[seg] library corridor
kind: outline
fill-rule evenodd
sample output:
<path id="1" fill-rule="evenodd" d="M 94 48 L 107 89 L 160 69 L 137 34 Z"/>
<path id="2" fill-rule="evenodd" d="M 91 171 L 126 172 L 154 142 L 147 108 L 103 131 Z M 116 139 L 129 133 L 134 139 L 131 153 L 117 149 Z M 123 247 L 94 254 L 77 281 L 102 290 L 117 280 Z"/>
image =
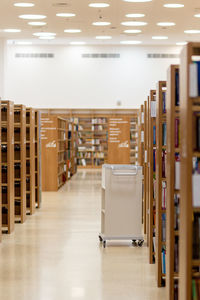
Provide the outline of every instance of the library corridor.
<path id="1" fill-rule="evenodd" d="M 0 281 L 1 299 L 12 300 L 18 299 L 23 300 L 69 300 L 73 299 L 96 300 L 165 300 L 165 289 L 156 287 L 155 266 L 148 264 L 148 253 L 146 244 L 142 247 L 132 247 L 131 242 L 108 242 L 105 250 L 99 243 L 98 234 L 100 229 L 101 185 L 101 171 L 91 170 L 80 171 L 62 188 L 57 192 L 43 192 L 43 200 L 42 209 L 36 212 L 34 216 L 28 218 L 26 224 L 16 226 L 15 232 L 11 235 L 5 235 L 0 251 Z"/>

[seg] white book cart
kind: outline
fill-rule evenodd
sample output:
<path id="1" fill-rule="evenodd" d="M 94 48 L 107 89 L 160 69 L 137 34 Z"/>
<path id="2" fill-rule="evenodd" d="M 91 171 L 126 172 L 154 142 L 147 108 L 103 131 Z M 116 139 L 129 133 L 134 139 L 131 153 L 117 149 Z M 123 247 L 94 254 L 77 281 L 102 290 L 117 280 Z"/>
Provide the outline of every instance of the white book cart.
<path id="1" fill-rule="evenodd" d="M 103 242 L 104 249 L 106 246 L 106 240 L 132 240 L 134 246 L 135 245 L 142 246 L 144 241 L 142 231 L 142 181 L 143 177 L 142 172 L 142 167 L 131 165 L 114 165 L 104 164 L 102 167 L 102 193 L 101 216 L 101 232 L 99 235 L 100 242 Z"/>

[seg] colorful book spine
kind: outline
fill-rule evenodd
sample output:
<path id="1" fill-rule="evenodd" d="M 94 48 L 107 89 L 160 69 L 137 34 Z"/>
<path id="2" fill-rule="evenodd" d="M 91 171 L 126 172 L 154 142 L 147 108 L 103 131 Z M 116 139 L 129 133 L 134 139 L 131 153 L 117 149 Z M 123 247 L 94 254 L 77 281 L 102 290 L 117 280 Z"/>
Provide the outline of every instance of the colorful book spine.
<path id="1" fill-rule="evenodd" d="M 166 113 L 166 92 L 163 92 L 162 95 L 163 111 L 163 113 Z"/>
<path id="2" fill-rule="evenodd" d="M 175 147 L 178 148 L 180 143 L 180 122 L 178 118 L 176 118 L 175 121 Z"/>
<path id="3" fill-rule="evenodd" d="M 179 89 L 179 70 L 177 70 L 175 74 L 175 105 L 178 106 L 180 105 Z"/>
<path id="4" fill-rule="evenodd" d="M 167 138 L 167 127 L 166 123 L 163 123 L 162 126 L 162 145 L 165 146 L 166 146 Z"/>
<path id="5" fill-rule="evenodd" d="M 156 145 L 156 126 L 153 126 L 153 145 Z"/>
<path id="6" fill-rule="evenodd" d="M 156 151 L 154 148 L 153 153 L 153 172 L 157 171 L 156 170 Z"/>

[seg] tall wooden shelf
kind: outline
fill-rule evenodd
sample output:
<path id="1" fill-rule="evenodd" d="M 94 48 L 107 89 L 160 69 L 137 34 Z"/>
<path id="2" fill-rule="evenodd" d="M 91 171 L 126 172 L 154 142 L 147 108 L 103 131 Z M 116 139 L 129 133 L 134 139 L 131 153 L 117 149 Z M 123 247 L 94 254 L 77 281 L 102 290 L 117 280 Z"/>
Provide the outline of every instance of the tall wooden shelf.
<path id="1" fill-rule="evenodd" d="M 26 219 L 26 109 L 24 105 L 14 105 L 14 192 L 15 214 L 15 221 L 22 223 L 24 223 Z"/>
<path id="2" fill-rule="evenodd" d="M 66 129 L 67 141 L 67 179 L 70 179 L 77 171 L 77 147 L 78 133 L 77 129 L 78 125 L 77 125 L 72 122 L 67 122 L 66 125 L 67 131 Z"/>
<path id="3" fill-rule="evenodd" d="M 32 108 L 26 108 L 26 202 L 27 214 L 31 214 L 30 215 L 34 214 L 35 210 L 35 110 Z"/>
<path id="4" fill-rule="evenodd" d="M 200 236 L 199 225 L 200 212 L 199 197 L 199 173 L 195 171 L 196 165 L 196 161 L 199 160 L 200 155 L 199 142 L 199 127 L 197 122 L 200 116 L 200 98 L 197 92 L 197 97 L 191 97 L 190 89 L 193 91 L 191 84 L 198 80 L 196 75 L 192 72 L 191 67 L 194 67 L 194 61 L 199 60 L 200 54 L 200 43 L 189 43 L 184 48 L 181 54 L 180 75 L 180 124 L 181 146 L 181 159 L 180 200 L 180 245 L 179 250 L 180 254 L 179 285 L 179 299 L 186 300 L 199 299 L 200 262 L 199 251 Z M 192 296 L 196 286 L 198 296 Z M 198 184 L 194 182 L 198 180 Z"/>
<path id="5" fill-rule="evenodd" d="M 57 191 L 60 187 L 64 185 L 67 179 L 67 137 L 68 133 L 66 129 L 67 127 L 67 120 L 63 118 L 59 117 L 55 115 L 42 114 L 41 119 L 41 134 L 42 156 L 42 191 Z"/>
<path id="6" fill-rule="evenodd" d="M 167 299 L 170 300 L 178 299 L 178 257 L 179 231 L 180 189 L 180 181 L 177 174 L 180 163 L 180 152 L 179 129 L 180 117 L 179 94 L 179 66 L 175 65 L 171 65 L 168 71 L 167 84 L 167 97 L 166 101 L 167 117 L 167 186 L 167 191 L 166 224 L 167 228 L 166 245 L 167 252 L 166 271 L 166 277 Z"/>
<path id="7" fill-rule="evenodd" d="M 155 245 L 156 232 L 155 221 L 156 207 L 155 196 L 156 168 L 155 163 L 156 141 L 155 131 L 156 127 L 156 116 L 155 111 L 156 97 L 156 93 L 155 89 L 150 91 L 150 96 L 148 100 L 148 192 L 149 190 L 148 199 L 148 223 L 149 229 L 148 234 L 149 256 L 149 262 L 150 264 L 155 263 L 156 248 Z"/>
<path id="8" fill-rule="evenodd" d="M 14 230 L 15 215 L 14 200 L 14 106 L 13 102 L 9 101 L 1 101 L 1 172 L 2 204 L 2 230 L 10 233 Z"/>
<path id="9" fill-rule="evenodd" d="M 157 285 L 160 287 L 165 284 L 166 272 L 165 265 L 166 249 L 166 124 L 166 81 L 159 81 L 157 86 L 157 90 L 156 109 L 156 139 L 157 143 L 156 158 L 156 261 L 157 281 Z"/>
<path id="10" fill-rule="evenodd" d="M 100 166 L 100 167 L 105 163 L 107 162 L 108 156 L 108 120 L 106 117 L 96 116 L 94 117 L 93 115 L 92 121 L 93 141 L 93 165 L 96 167 Z"/>
<path id="11" fill-rule="evenodd" d="M 147 129 L 147 101 L 145 101 L 144 104 L 144 142 L 143 165 L 144 183 L 143 189 L 144 207 L 144 234 L 147 234 L 148 230 L 147 214 L 148 210 L 148 205 L 147 194 L 146 192 L 148 187 L 147 184 L 148 180 L 147 173 L 148 169 L 147 160 L 147 140 L 148 136 Z"/>
<path id="12" fill-rule="evenodd" d="M 36 208 L 40 208 L 41 206 L 42 197 L 41 192 L 42 192 L 41 189 L 41 139 L 40 135 L 41 125 L 41 113 L 37 110 L 35 110 L 35 200 Z"/>

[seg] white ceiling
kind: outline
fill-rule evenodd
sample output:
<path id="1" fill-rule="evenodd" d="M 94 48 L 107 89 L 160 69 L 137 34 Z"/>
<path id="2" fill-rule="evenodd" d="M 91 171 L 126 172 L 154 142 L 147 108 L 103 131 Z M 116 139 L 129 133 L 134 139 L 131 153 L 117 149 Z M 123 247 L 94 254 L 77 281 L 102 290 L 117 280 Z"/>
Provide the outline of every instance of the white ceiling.
<path id="1" fill-rule="evenodd" d="M 90 0 L 18 0 L 0 0 L 0 38 L 4 38 L 14 40 L 18 39 L 22 40 L 27 39 L 37 42 L 37 38 L 32 36 L 34 32 L 42 31 L 55 32 L 56 36 L 57 42 L 68 43 L 71 41 L 84 41 L 90 44 L 118 44 L 123 40 L 139 40 L 145 45 L 175 45 L 176 42 L 189 41 L 200 41 L 200 34 L 195 35 L 185 34 L 183 30 L 192 29 L 200 29 L 200 18 L 195 18 L 194 13 L 200 13 L 200 0 L 155 0 L 145 3 L 129 3 L 122 0 Z M 48 22 L 46 26 L 37 28 L 28 25 L 28 20 L 21 20 L 18 16 L 22 14 L 43 14 L 48 17 L 43 21 Z M 127 21 L 132 21 L 132 20 L 148 22 L 148 26 L 138 27 L 130 27 L 122 26 L 120 22 Z M 92 8 L 87 5 L 92 2 L 105 2 L 110 4 L 110 7 L 101 9 L 97 8 Z M 17 2 L 32 2 L 36 6 L 29 8 L 23 8 L 12 6 Z M 100 18 L 104 21 L 112 22 L 110 26 L 100 27 L 93 26 L 92 22 L 98 21 Z M 175 9 L 162 7 L 166 3 L 180 3 L 186 6 L 183 8 Z M 61 12 L 71 12 L 77 15 L 72 18 L 60 18 L 55 15 Z M 125 15 L 129 13 L 144 13 L 146 17 L 137 19 L 127 18 Z M 157 26 L 157 22 L 175 22 L 177 25 L 169 28 L 164 28 Z M 95 39 L 95 35 L 111 35 L 113 40 L 105 41 L 100 41 Z M 141 29 L 143 33 L 137 34 L 126 34 L 122 31 L 126 29 Z M 74 34 L 64 33 L 64 29 L 69 29 L 71 28 L 75 29 L 77 28 L 82 30 L 82 33 Z M 165 41 L 152 40 L 153 35 L 165 35 L 170 38 Z M 15 28 L 23 30 L 19 33 L 4 33 L 2 29 Z M 54 5 L 57 3 L 66 3 L 66 6 L 58 7 Z M 56 41 L 48 41 L 48 43 L 55 43 Z"/>

